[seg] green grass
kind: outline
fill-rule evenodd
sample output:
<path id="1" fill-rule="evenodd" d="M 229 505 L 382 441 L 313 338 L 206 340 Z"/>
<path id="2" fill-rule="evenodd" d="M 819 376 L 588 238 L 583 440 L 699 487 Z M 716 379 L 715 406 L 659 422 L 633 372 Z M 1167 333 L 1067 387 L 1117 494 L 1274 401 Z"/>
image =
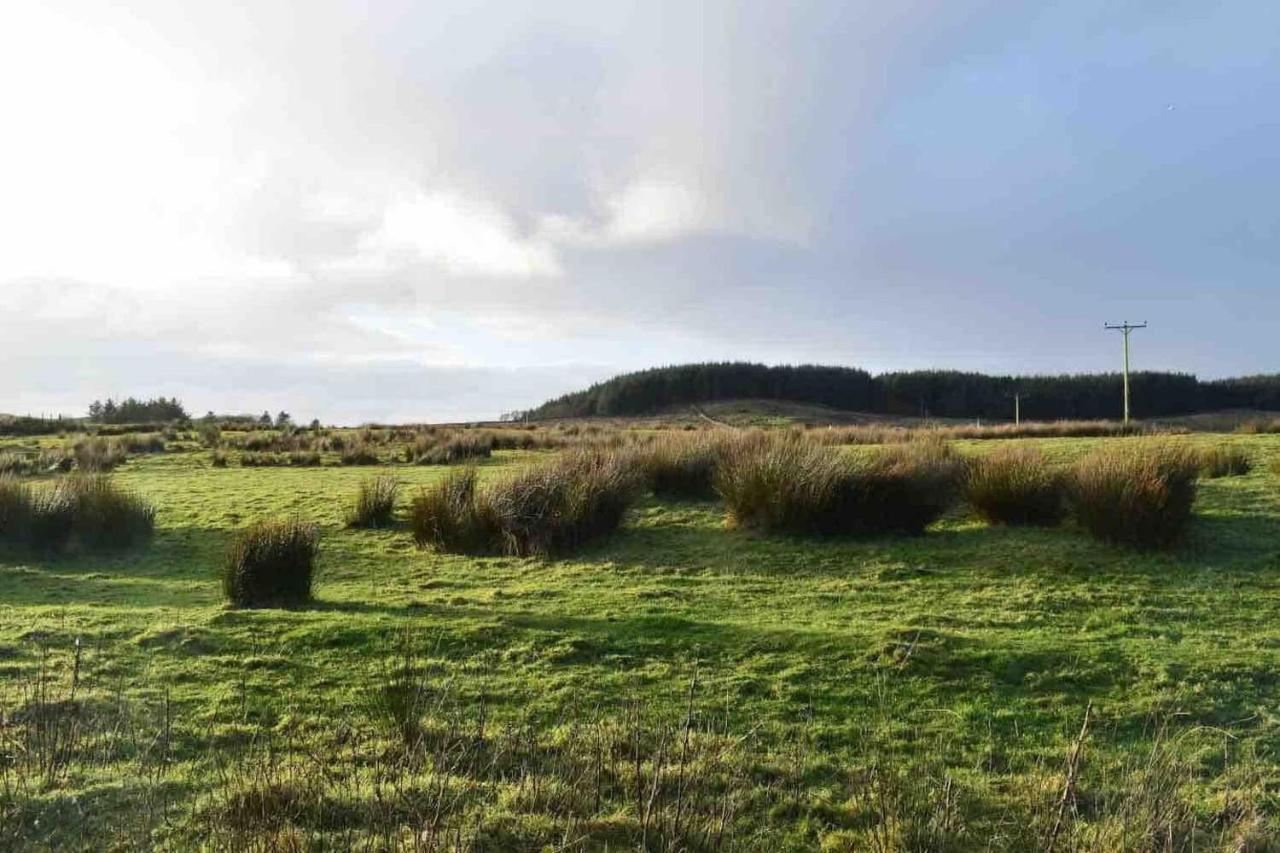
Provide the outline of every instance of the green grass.
<path id="1" fill-rule="evenodd" d="M 406 529 L 348 530 L 344 515 L 368 468 L 211 468 L 205 450 L 132 458 L 114 476 L 158 508 L 152 544 L 123 554 L 52 557 L 0 551 L 0 710 L 22 721 L 43 664 L 59 697 L 68 691 L 76 638 L 82 649 L 79 702 L 131 709 L 142 737 L 20 787 L 6 787 L 16 746 L 0 726 L 0 847 L 238 846 L 227 833 L 246 832 L 268 847 L 286 845 L 291 833 L 338 848 L 352 846 L 373 787 L 368 779 L 322 795 L 249 773 L 266 743 L 307 767 L 310 755 L 339 766 L 366 736 L 381 745 L 367 753 L 415 778 L 440 762 L 397 763 L 397 734 L 372 724 L 371 689 L 393 672 L 395 696 L 418 696 L 402 683 L 415 672 L 431 687 L 421 741 L 442 740 L 452 714 L 537 730 L 547 786 L 529 788 L 518 772 L 493 783 L 478 849 L 535 849 L 581 838 L 579 849 L 661 849 L 680 829 L 644 830 L 643 800 L 612 790 L 594 816 L 569 826 L 555 817 L 570 763 L 552 748 L 581 741 L 572 719 L 626 721 L 638 706 L 655 726 L 675 725 L 671 755 L 681 751 L 680 728 L 692 703 L 698 743 L 747 741 L 731 773 L 703 754 L 698 782 L 733 774 L 742 793 L 730 823 L 741 849 L 909 849 L 925 830 L 906 819 L 922 796 L 934 815 L 953 790 L 963 819 L 940 836 L 959 849 L 1036 849 L 1043 840 L 1086 707 L 1093 710 L 1076 799 L 1065 831 L 1080 849 L 1131 847 L 1112 803 L 1156 753 L 1177 767 L 1178 795 L 1215 844 L 1224 828 L 1275 844 L 1280 822 L 1280 479 L 1268 469 L 1280 456 L 1280 435 L 1212 438 L 1244 447 L 1260 462 L 1248 476 L 1202 482 L 1190 539 L 1172 553 L 1141 554 L 1096 543 L 1071 524 L 1055 530 L 993 528 L 956 511 L 919 538 L 805 539 L 727 529 L 720 503 L 643 500 L 618 532 L 567 559 L 471 558 L 419 550 Z M 291 609 L 234 611 L 223 604 L 217 572 L 233 532 L 264 517 L 299 517 L 323 527 L 314 602 Z M 1062 464 L 1112 440 L 1054 439 L 1022 442 Z M 547 454 L 499 450 L 480 470 L 486 479 Z M 396 466 L 406 495 L 446 474 L 445 468 Z M 249 818 L 271 791 L 283 825 Z M 413 666 L 396 663 L 406 637 L 417 651 Z M 992 449 L 975 441 L 960 446 L 969 454 Z M 1209 437 L 1177 439 L 1207 447 Z"/>

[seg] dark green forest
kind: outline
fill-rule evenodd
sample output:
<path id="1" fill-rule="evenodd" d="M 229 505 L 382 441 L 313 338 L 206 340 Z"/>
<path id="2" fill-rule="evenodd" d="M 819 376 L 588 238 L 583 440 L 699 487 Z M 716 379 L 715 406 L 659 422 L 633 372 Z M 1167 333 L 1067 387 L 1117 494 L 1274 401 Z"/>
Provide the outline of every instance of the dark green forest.
<path id="1" fill-rule="evenodd" d="M 809 365 L 783 366 L 727 362 L 661 367 L 625 374 L 555 399 L 515 416 L 536 419 L 599 416 L 630 416 L 651 414 L 675 407 L 718 400 L 761 398 L 822 405 L 839 409 L 895 415 L 960 418 L 1012 419 L 1014 394 L 1021 395 L 1022 418 L 1039 420 L 1115 418 L 1120 414 L 1122 379 L 1120 373 L 1024 376 L 994 376 L 969 372 L 934 370 L 886 373 L 874 376 L 858 368 Z M 1280 374 L 1202 381 L 1190 373 L 1140 372 L 1131 374 L 1132 411 L 1135 417 L 1157 417 L 1233 408 L 1280 410 Z"/>

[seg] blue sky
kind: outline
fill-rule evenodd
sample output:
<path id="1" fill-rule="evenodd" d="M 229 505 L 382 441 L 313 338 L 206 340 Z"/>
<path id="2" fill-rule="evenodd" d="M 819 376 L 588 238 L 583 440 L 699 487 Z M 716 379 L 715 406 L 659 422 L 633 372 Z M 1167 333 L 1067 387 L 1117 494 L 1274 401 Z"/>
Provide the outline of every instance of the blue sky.
<path id="1" fill-rule="evenodd" d="M 876 370 L 942 367 L 1009 373 L 1114 370 L 1120 342 L 1103 321 L 1151 321 L 1134 339 L 1136 366 L 1217 376 L 1280 370 L 1275 318 L 1280 315 L 1280 8 L 1271 3 L 749 2 L 267 2 L 240 4 L 52 0 L 0 10 L 0 99 L 9 131 L 0 143 L 0 296 L 0 411 L 80 412 L 94 396 L 176 394 L 198 411 L 280 409 L 334 421 L 480 418 L 523 407 L 622 370 L 705 358 L 848 363 Z"/>

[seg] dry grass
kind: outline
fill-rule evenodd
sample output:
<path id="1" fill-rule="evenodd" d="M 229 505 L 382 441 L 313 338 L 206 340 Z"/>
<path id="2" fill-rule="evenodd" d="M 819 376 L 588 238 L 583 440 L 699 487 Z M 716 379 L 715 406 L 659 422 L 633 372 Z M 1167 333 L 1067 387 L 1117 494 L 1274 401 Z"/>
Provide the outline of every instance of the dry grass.
<path id="1" fill-rule="evenodd" d="M 1172 547 L 1183 537 L 1190 524 L 1200 464 L 1195 454 L 1188 447 L 1143 441 L 1102 448 L 1076 463 L 1070 474 L 1068 496 L 1074 514 L 1084 528 L 1097 539 L 1111 543 L 1151 549 Z"/>
<path id="2" fill-rule="evenodd" d="M 824 535 L 895 532 L 919 534 L 952 504 L 964 465 L 944 441 L 922 441 L 891 448 L 869 458 L 854 458 L 839 451 L 813 444 L 794 432 L 782 435 L 728 444 L 716 475 L 716 489 L 725 500 L 731 524 L 769 531 Z"/>
<path id="3" fill-rule="evenodd" d="M 964 482 L 965 497 L 976 515 L 990 524 L 1050 526 L 1060 523 L 1066 514 L 1065 482 L 1061 473 L 1051 468 L 1040 453 L 1030 448 L 1003 448 L 969 463 Z"/>

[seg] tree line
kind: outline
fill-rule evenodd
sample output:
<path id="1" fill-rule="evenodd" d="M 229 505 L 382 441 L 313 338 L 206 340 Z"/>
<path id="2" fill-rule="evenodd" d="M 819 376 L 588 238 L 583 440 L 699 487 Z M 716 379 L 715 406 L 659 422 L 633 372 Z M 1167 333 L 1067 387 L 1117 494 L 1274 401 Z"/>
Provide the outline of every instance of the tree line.
<path id="1" fill-rule="evenodd" d="M 174 421 L 184 421 L 190 418 L 179 400 L 162 397 L 145 400 L 130 397 L 119 402 L 109 398 L 104 401 L 95 400 L 89 407 L 88 416 L 90 421 L 97 423 L 114 424 L 135 424 L 166 423 Z"/>
<path id="2" fill-rule="evenodd" d="M 674 407 L 719 400 L 762 398 L 821 405 L 846 410 L 908 416 L 1012 420 L 1015 395 L 1019 396 L 1022 418 L 1040 420 L 1118 418 L 1123 379 L 1119 373 L 1059 375 L 997 376 L 971 372 L 939 370 L 892 372 L 874 376 L 858 368 L 810 365 L 778 366 L 736 362 L 723 362 L 660 367 L 625 374 L 547 402 L 529 411 L 509 414 L 512 419 L 647 415 Z M 1144 371 L 1130 374 L 1132 407 L 1135 417 L 1156 417 L 1232 408 L 1280 410 L 1280 374 L 1202 381 L 1192 374 Z"/>

